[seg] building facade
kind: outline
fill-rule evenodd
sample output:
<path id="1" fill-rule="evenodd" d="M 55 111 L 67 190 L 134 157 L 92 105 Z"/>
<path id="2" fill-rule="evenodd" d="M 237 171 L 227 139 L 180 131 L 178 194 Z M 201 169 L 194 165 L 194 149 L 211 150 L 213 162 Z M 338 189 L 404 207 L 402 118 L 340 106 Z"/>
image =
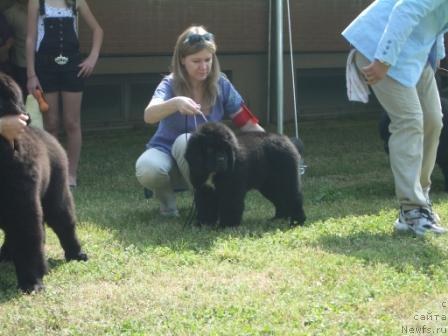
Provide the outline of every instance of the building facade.
<path id="1" fill-rule="evenodd" d="M 143 109 L 150 99 L 155 87 L 165 73 L 169 72 L 169 64 L 176 37 L 191 24 L 201 24 L 214 33 L 218 46 L 218 53 L 222 69 L 227 73 L 250 107 L 265 122 L 276 121 L 269 92 L 272 85 L 269 74 L 269 58 L 270 43 L 273 39 L 274 1 L 261 0 L 91 0 L 88 3 L 104 30 L 104 42 L 100 59 L 94 75 L 88 82 L 84 100 L 83 119 L 85 124 L 100 127 L 135 125 L 142 122 Z M 347 113 L 356 109 L 369 110 L 369 106 L 350 105 L 346 100 L 344 74 L 346 55 L 349 47 L 340 34 L 344 27 L 369 4 L 371 0 L 290 0 L 292 41 L 298 112 L 302 116 L 307 118 Z M 293 117 L 292 75 L 289 52 L 289 32 L 287 4 L 284 0 L 284 97 L 285 121 Z M 81 43 L 86 53 L 90 44 L 90 32 L 80 19 L 80 33 Z"/>
<path id="2" fill-rule="evenodd" d="M 91 78 L 87 81 L 83 104 L 83 125 L 92 128 L 125 127 L 143 124 L 143 111 L 163 75 L 169 72 L 169 65 L 176 38 L 184 29 L 193 24 L 203 25 L 214 34 L 218 45 L 218 54 L 222 69 L 241 93 L 249 106 L 260 118 L 262 122 L 275 122 L 276 116 L 273 100 L 274 75 L 272 70 L 275 17 L 274 12 L 276 0 L 88 0 L 89 5 L 104 30 L 104 41 L 97 67 Z M 379 109 L 375 103 L 366 105 L 348 102 L 346 98 L 345 77 L 345 64 L 349 46 L 339 33 L 374 0 L 289 0 L 291 25 L 288 25 L 288 0 L 283 0 L 284 80 L 284 120 L 293 119 L 294 110 L 292 77 L 295 76 L 296 106 L 300 118 L 332 117 L 360 111 L 365 112 Z M 79 19 L 79 33 L 83 53 L 89 50 L 91 35 L 85 23 Z M 7 8 L 14 0 L 1 0 L 0 10 Z M 289 33 L 291 29 L 293 68 L 290 63 Z M 448 78 L 442 78 L 442 82 L 447 86 Z"/>

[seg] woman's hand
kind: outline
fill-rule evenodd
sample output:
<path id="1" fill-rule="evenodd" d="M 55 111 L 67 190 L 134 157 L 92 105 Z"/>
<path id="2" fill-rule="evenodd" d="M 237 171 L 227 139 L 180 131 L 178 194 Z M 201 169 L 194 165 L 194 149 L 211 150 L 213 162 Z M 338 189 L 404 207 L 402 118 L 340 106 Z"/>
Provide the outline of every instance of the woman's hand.
<path id="1" fill-rule="evenodd" d="M 92 73 L 96 64 L 97 60 L 97 57 L 91 56 L 89 56 L 82 62 L 78 65 L 80 67 L 80 71 L 78 73 L 78 77 L 89 77 Z"/>
<path id="2" fill-rule="evenodd" d="M 367 66 L 362 68 L 362 73 L 363 73 L 368 85 L 374 85 L 385 77 L 389 68 L 389 66 L 377 60 L 375 60 Z"/>
<path id="3" fill-rule="evenodd" d="M 27 89 L 29 94 L 36 95 L 36 92 L 35 94 L 36 89 L 43 91 L 40 84 L 38 77 L 36 75 L 28 77 L 27 84 Z"/>
<path id="4" fill-rule="evenodd" d="M 185 115 L 189 115 L 202 114 L 201 109 L 200 111 L 201 105 L 197 103 L 192 99 L 188 97 L 183 96 L 179 96 L 174 99 L 176 99 L 176 103 L 177 109 L 181 114 Z"/>
<path id="5" fill-rule="evenodd" d="M 24 132 L 27 125 L 28 116 L 24 114 L 19 115 L 10 115 L 0 118 L 0 134 L 4 137 L 11 142 L 16 139 L 20 137 L 20 135 Z"/>
<path id="6" fill-rule="evenodd" d="M 178 112 L 185 116 L 200 114 L 204 115 L 200 109 L 202 107 L 192 99 L 188 97 L 182 96 L 177 96 L 172 98 L 165 101 L 162 99 L 157 97 L 153 97 L 146 108 L 144 112 L 144 121 L 149 124 L 153 124 L 158 122 L 173 114 Z"/>

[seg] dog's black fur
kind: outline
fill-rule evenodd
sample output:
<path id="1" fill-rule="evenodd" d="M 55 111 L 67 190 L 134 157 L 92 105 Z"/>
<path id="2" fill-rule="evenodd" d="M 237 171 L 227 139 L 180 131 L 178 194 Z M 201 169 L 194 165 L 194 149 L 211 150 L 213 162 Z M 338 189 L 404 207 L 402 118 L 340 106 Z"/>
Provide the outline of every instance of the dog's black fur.
<path id="1" fill-rule="evenodd" d="M 448 99 L 441 96 L 441 102 L 443 118 L 443 125 L 439 140 L 439 144 L 437 153 L 436 162 L 440 168 L 443 174 L 445 183 L 444 184 L 444 190 L 448 193 Z M 381 115 L 378 128 L 381 138 L 384 142 L 384 150 L 389 153 L 388 143 L 390 135 L 389 128 L 390 120 L 386 112 L 384 110 Z"/>
<path id="2" fill-rule="evenodd" d="M 0 135 L 0 228 L 5 232 L 5 239 L 0 251 L 0 261 L 12 261 L 15 266 L 19 289 L 25 292 L 37 291 L 43 288 L 43 277 L 47 270 L 47 264 L 44 258 L 44 221 L 52 228 L 57 235 L 64 250 L 66 260 L 87 260 L 87 255 L 82 252 L 75 231 L 75 222 L 74 205 L 68 182 L 67 159 L 65 152 L 57 140 L 46 131 L 28 126 L 21 137 L 12 144 Z M 24 108 L 21 91 L 16 83 L 9 77 L 0 72 L 0 117 L 24 113 Z"/>
<path id="3" fill-rule="evenodd" d="M 195 199 L 197 210 L 197 220 L 199 224 L 212 225 L 219 223 L 220 227 L 236 226 L 240 224 L 244 208 L 244 201 L 246 193 L 251 189 L 258 189 L 275 207 L 275 218 L 288 218 L 291 225 L 302 225 L 306 218 L 303 208 L 303 200 L 300 188 L 300 181 L 298 173 L 298 164 L 300 156 L 293 143 L 285 136 L 260 132 L 247 132 L 236 135 L 230 128 L 221 123 L 207 123 L 199 127 L 191 137 L 188 142 L 185 156 L 190 168 L 190 179 L 195 191 Z"/>

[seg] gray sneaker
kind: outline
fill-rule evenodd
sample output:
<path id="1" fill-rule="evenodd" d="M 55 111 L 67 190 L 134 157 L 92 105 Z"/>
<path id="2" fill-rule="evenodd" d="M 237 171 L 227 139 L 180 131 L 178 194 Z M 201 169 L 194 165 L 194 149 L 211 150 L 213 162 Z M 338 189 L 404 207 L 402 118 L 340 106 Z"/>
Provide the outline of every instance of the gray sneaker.
<path id="1" fill-rule="evenodd" d="M 432 232 L 436 234 L 443 234 L 447 232 L 446 228 L 441 227 L 435 219 L 432 212 L 430 210 L 423 208 L 415 208 L 417 209 L 405 210 L 400 210 L 399 218 L 395 222 L 394 226 L 397 231 L 407 231 L 412 230 L 417 236 L 423 236 L 427 231 Z"/>
<path id="2" fill-rule="evenodd" d="M 164 209 L 160 208 L 160 212 L 161 216 L 166 217 L 174 217 L 172 218 L 180 217 L 179 212 L 177 209 Z"/>
<path id="3" fill-rule="evenodd" d="M 428 209 L 430 212 L 436 224 L 439 225 L 441 224 L 441 220 L 439 216 L 436 212 L 434 212 L 432 207 L 432 203 L 430 200 L 428 203 L 429 208 Z"/>

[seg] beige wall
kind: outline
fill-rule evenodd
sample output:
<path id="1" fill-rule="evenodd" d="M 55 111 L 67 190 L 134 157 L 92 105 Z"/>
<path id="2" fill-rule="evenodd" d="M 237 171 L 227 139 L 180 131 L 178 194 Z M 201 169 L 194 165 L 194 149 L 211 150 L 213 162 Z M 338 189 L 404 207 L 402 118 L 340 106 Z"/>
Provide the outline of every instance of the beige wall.
<path id="1" fill-rule="evenodd" d="M 89 5 L 105 31 L 105 38 L 103 52 L 108 55 L 150 55 L 171 53 L 172 48 L 179 33 L 192 24 L 202 24 L 215 34 L 219 45 L 220 52 L 237 54 L 265 52 L 267 48 L 269 11 L 269 0 L 107 0 L 90 0 Z M 290 0 L 294 50 L 302 52 L 339 52 L 347 49 L 347 45 L 340 35 L 344 27 L 357 15 L 373 1 L 371 0 Z M 82 45 L 86 45 L 90 37 L 85 25 L 81 24 Z M 285 30 L 286 32 L 286 2 L 284 0 Z"/>
<path id="2" fill-rule="evenodd" d="M 221 55 L 219 59 L 223 71 L 232 71 L 232 82 L 244 98 L 253 111 L 260 115 L 264 115 L 266 112 L 265 100 L 266 94 L 266 57 L 263 55 Z M 127 74 L 150 73 L 161 73 L 168 72 L 168 68 L 171 58 L 170 56 L 148 56 L 144 57 L 108 57 L 100 60 L 94 74 L 100 75 L 103 74 Z"/>
<path id="3" fill-rule="evenodd" d="M 297 94 L 298 112 L 301 117 L 311 118 L 315 117 L 328 116 L 353 112 L 353 108 L 368 111 L 371 106 L 355 105 L 347 103 L 345 96 L 345 82 L 343 76 L 343 71 L 346 59 L 346 52 L 338 53 L 315 53 L 295 54 L 294 59 L 296 87 L 296 92 L 301 91 Z M 271 109 L 269 118 L 267 114 L 268 110 L 267 56 L 263 54 L 225 55 L 219 55 L 222 71 L 232 71 L 232 82 L 244 98 L 251 109 L 264 122 L 269 119 L 276 120 L 276 111 Z M 167 73 L 170 60 L 170 55 L 161 56 L 109 57 L 101 58 L 94 74 L 101 75 L 109 74 L 128 75 L 144 73 L 160 74 Z M 292 79 L 289 54 L 284 55 L 284 112 L 285 120 L 293 120 L 294 114 Z M 314 80 L 314 86 L 307 89 L 310 80 Z M 328 85 L 319 89 L 319 83 Z M 148 101 L 153 93 L 148 92 Z M 299 77 L 297 72 L 301 73 L 305 74 Z M 336 74 L 330 69 L 337 69 Z M 141 112 L 133 111 L 134 115 Z M 328 84 L 330 78 L 333 84 Z"/>
<path id="4" fill-rule="evenodd" d="M 167 72 L 173 47 L 178 34 L 191 24 L 202 24 L 215 34 L 218 45 L 218 52 L 222 69 L 231 71 L 233 83 L 243 96 L 253 111 L 264 120 L 268 119 L 267 65 L 269 0 L 127 0 L 125 6 L 123 0 L 96 0 L 88 2 L 105 32 L 105 37 L 102 56 L 94 74 L 116 74 L 163 73 Z M 323 69 L 343 69 L 348 46 L 340 35 L 340 31 L 365 7 L 370 4 L 371 0 L 290 0 L 292 20 L 294 59 L 296 69 L 311 69 L 304 78 L 295 78 L 303 85 L 310 80 L 314 70 L 319 71 Z M 350 106 L 345 106 L 339 89 L 346 84 L 340 78 L 334 81 L 338 93 L 327 92 L 330 88 L 317 92 L 302 90 L 298 106 L 306 116 L 339 113 L 350 110 Z M 286 120 L 293 118 L 292 80 L 288 54 L 284 56 L 284 108 Z M 81 21 L 81 43 L 86 51 L 89 44 L 90 34 Z M 288 40 L 287 27 L 285 23 L 285 52 L 289 49 L 287 45 Z M 336 97 L 340 101 L 332 105 L 329 96 Z M 276 111 L 271 111 L 272 119 L 275 119 Z M 286 16 L 286 1 L 284 3 Z"/>

